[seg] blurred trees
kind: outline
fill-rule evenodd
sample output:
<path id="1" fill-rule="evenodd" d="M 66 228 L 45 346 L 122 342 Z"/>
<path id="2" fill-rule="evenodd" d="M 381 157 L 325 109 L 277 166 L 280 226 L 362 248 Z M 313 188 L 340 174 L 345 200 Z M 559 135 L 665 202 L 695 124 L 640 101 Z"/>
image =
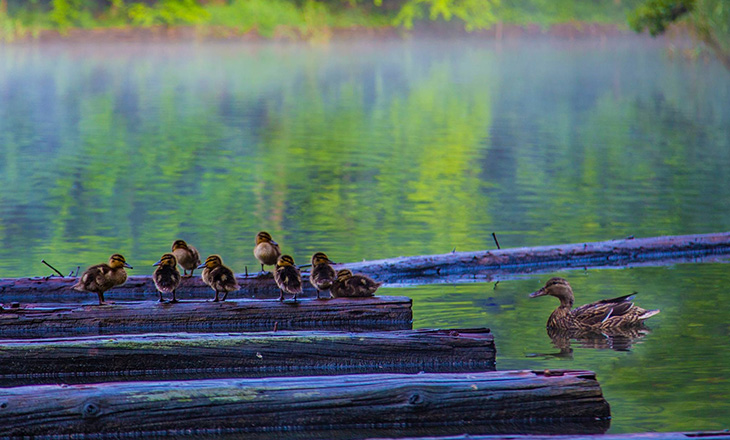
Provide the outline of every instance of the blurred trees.
<path id="1" fill-rule="evenodd" d="M 646 29 L 653 36 L 661 34 L 673 23 L 680 21 L 687 23 L 700 40 L 704 42 L 717 56 L 726 67 L 730 70 L 730 4 L 725 0 L 648 0 L 633 11 L 629 18 L 629 23 L 634 30 L 640 32 Z"/>

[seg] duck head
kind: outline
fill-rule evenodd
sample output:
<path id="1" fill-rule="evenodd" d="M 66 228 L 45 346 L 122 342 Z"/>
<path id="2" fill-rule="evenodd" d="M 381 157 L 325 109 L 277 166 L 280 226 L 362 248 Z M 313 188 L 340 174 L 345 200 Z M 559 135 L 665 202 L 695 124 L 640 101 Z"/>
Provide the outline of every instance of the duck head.
<path id="1" fill-rule="evenodd" d="M 223 264 L 221 257 L 218 255 L 210 255 L 206 260 L 204 263 L 197 267 L 197 269 L 201 269 L 206 268 L 212 269 L 219 266 L 222 266 Z"/>
<path id="2" fill-rule="evenodd" d="M 108 265 L 113 269 L 126 268 L 133 269 L 132 265 L 127 264 L 125 258 L 120 254 L 114 253 L 109 259 Z"/>
<path id="3" fill-rule="evenodd" d="M 183 240 L 176 240 L 172 245 L 172 246 L 171 250 L 174 251 L 177 249 L 189 249 L 187 243 Z"/>
<path id="4" fill-rule="evenodd" d="M 177 262 L 176 258 L 173 254 L 167 253 L 165 253 L 158 262 L 154 263 L 153 266 L 173 266 L 173 267 L 177 265 Z"/>
<path id="5" fill-rule="evenodd" d="M 352 272 L 348 269 L 342 269 L 337 272 L 337 281 L 339 282 L 343 282 L 349 279 L 353 276 Z"/>
<path id="6" fill-rule="evenodd" d="M 274 245 L 278 245 L 272 238 L 270 234 L 269 233 L 265 231 L 260 231 L 256 236 L 255 244 L 258 245 L 261 243 L 268 242 Z"/>
<path id="7" fill-rule="evenodd" d="M 312 266 L 319 264 L 327 263 L 330 264 L 335 264 L 334 262 L 329 259 L 325 253 L 321 252 L 317 252 L 312 256 L 311 263 Z"/>
<path id="8" fill-rule="evenodd" d="M 553 277 L 546 282 L 545 286 L 529 295 L 531 298 L 547 295 L 556 296 L 560 301 L 562 306 L 572 307 L 574 300 L 573 291 L 568 281 L 560 277 Z"/>
<path id="9" fill-rule="evenodd" d="M 281 255 L 278 259 L 276 265 L 277 267 L 294 266 L 295 264 L 294 260 L 291 256 L 287 255 Z"/>

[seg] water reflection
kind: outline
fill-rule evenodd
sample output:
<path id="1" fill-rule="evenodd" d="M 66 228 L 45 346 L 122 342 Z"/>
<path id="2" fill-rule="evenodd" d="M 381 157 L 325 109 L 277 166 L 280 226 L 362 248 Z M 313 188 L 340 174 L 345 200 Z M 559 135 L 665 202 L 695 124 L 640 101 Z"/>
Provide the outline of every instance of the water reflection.
<path id="1" fill-rule="evenodd" d="M 651 331 L 648 327 L 643 326 L 636 328 L 624 328 L 604 329 L 600 331 L 556 329 L 548 328 L 547 333 L 554 346 L 560 350 L 561 355 L 568 353 L 572 354 L 571 341 L 581 348 L 600 349 L 609 349 L 619 351 L 628 351 L 643 338 L 648 335 Z"/>

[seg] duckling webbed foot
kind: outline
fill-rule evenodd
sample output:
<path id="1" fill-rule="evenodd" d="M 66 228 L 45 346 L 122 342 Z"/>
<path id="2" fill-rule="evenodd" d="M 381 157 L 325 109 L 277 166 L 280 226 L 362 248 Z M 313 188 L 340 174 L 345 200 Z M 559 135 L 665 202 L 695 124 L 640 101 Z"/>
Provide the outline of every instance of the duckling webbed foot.
<path id="1" fill-rule="evenodd" d="M 215 293 L 215 296 L 213 300 L 215 302 L 219 302 L 219 293 L 217 290 Z"/>

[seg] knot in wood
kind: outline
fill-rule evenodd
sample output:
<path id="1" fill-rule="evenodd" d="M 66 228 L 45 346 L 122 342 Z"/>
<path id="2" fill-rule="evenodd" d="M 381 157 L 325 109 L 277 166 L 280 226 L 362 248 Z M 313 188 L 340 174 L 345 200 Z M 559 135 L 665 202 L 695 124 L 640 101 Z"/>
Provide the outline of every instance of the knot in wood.
<path id="1" fill-rule="evenodd" d="M 420 395 L 421 394 L 415 393 L 409 397 L 408 403 L 412 405 L 418 405 L 424 402 L 424 401 Z"/>
<path id="2" fill-rule="evenodd" d="M 84 405 L 82 411 L 82 417 L 87 418 L 92 418 L 98 416 L 101 410 L 100 406 L 97 404 L 93 402 L 89 402 L 85 404 Z"/>
<path id="3" fill-rule="evenodd" d="M 8 407 L 8 403 L 7 402 L 3 402 L 1 403 L 0 404 L 0 409 L 4 409 Z"/>

